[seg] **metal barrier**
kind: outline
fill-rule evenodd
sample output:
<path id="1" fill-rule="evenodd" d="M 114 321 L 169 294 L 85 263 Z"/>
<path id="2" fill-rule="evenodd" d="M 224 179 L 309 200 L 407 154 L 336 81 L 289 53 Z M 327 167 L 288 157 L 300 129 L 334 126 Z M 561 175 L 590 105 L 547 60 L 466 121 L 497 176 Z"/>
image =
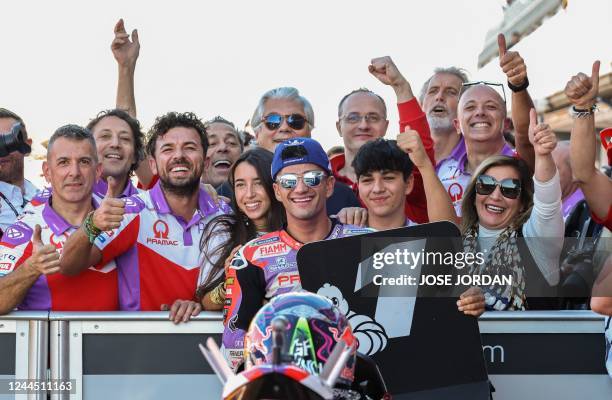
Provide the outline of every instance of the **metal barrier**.
<path id="1" fill-rule="evenodd" d="M 0 379 L 2 383 L 0 387 L 0 399 L 33 400 L 46 399 L 45 393 L 27 394 L 15 389 L 9 382 L 31 380 L 39 382 L 46 381 L 48 368 L 48 312 L 20 312 L 7 315 L 0 316 Z"/>
<path id="2" fill-rule="evenodd" d="M 0 378 L 18 378 L 45 379 L 47 363 L 47 317 L 50 322 L 50 378 L 61 380 L 74 380 L 76 390 L 72 393 L 52 393 L 51 399 L 162 399 L 175 398 L 216 399 L 220 397 L 221 385 L 195 346 L 211 335 L 219 344 L 222 331 L 221 316 L 217 313 L 203 313 L 187 324 L 174 325 L 168 320 L 168 312 L 76 313 L 28 313 L 18 312 L 0 318 L 0 354 L 9 356 L 0 358 Z M 487 312 L 479 319 L 484 354 L 491 379 L 496 389 L 493 399 L 612 399 L 612 381 L 605 372 L 604 362 L 605 350 L 603 331 L 604 318 L 589 311 L 556 311 L 552 312 Z M 449 330 L 449 341 L 453 339 Z"/>
<path id="3" fill-rule="evenodd" d="M 490 378 L 496 389 L 494 400 L 535 399 L 612 399 L 612 382 L 605 369 L 605 360 L 604 317 L 589 311 L 559 311 L 547 312 L 530 311 L 526 312 L 490 312 L 482 315 L 479 321 L 484 353 Z"/>
<path id="4" fill-rule="evenodd" d="M 76 392 L 72 395 L 58 394 L 53 399 L 84 399 L 88 400 L 105 399 L 170 399 L 174 398 L 219 399 L 221 392 L 221 384 L 198 350 L 197 344 L 212 336 L 219 344 L 223 328 L 221 314 L 204 312 L 188 323 L 175 325 L 169 321 L 167 312 L 74 313 L 53 313 L 49 315 L 52 336 L 60 339 L 51 341 L 52 366 L 58 366 L 58 372 L 52 372 L 52 376 L 68 376 L 75 381 Z"/>

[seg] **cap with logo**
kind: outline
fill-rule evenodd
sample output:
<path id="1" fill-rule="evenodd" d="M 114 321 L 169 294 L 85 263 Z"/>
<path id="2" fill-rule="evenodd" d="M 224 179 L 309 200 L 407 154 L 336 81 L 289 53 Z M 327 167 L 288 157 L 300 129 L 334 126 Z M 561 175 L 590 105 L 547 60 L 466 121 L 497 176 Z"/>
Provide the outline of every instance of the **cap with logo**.
<path id="1" fill-rule="evenodd" d="M 316 140 L 309 138 L 296 138 L 286 140 L 278 145 L 275 150 L 271 168 L 272 179 L 275 180 L 277 175 L 283 168 L 291 165 L 311 163 L 320 167 L 329 174 L 331 174 L 331 166 L 327 155 L 321 146 Z"/>

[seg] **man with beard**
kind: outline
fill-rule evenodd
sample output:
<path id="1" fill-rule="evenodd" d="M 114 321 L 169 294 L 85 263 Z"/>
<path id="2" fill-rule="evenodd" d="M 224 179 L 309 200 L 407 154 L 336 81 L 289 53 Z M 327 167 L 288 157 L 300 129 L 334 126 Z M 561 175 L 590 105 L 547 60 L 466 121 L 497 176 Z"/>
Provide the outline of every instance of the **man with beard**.
<path id="1" fill-rule="evenodd" d="M 420 95 L 420 101 L 426 114 L 434 144 L 434 150 L 435 160 L 439 162 L 447 158 L 453 150 L 463 139 L 461 134 L 455 129 L 454 121 L 457 117 L 457 106 L 463 84 L 469 82 L 466 73 L 463 69 L 451 66 L 447 68 L 436 68 L 433 75 L 424 83 Z"/>
<path id="2" fill-rule="evenodd" d="M 31 146 L 32 140 L 28 138 L 24 122 L 16 113 L 0 107 L 0 140 L 4 149 L 7 145 L 6 140 L 13 135 L 13 128 L 17 129 L 18 137 L 13 140 L 14 145 L 11 148 L 19 147 L 3 156 L 0 156 L 0 237 L 2 237 L 2 233 L 14 222 L 18 216 L 22 214 L 26 205 L 36 194 L 38 190 L 32 183 L 25 179 L 24 174 L 24 158 L 31 150 Z"/>
<path id="3" fill-rule="evenodd" d="M 114 179 L 110 177 L 107 195 L 95 212 L 90 213 L 81 227 L 66 243 L 64 254 L 60 261 L 61 272 L 74 275 L 88 266 L 106 262 L 117 257 L 129 258 L 129 263 L 122 262 L 120 266 L 120 293 L 123 309 L 151 311 L 170 308 L 170 319 L 176 323 L 189 320 L 190 316 L 197 315 L 202 307 L 194 300 L 199 270 L 198 262 L 200 254 L 199 243 L 202 230 L 210 219 L 224 212 L 200 186 L 207 146 L 205 127 L 195 114 L 171 112 L 157 119 L 150 132 L 147 147 L 150 168 L 159 178 L 159 182 L 149 191 L 124 199 L 114 199 L 119 190 Z"/>
<path id="4" fill-rule="evenodd" d="M 202 177 L 202 182 L 210 184 L 214 187 L 218 187 L 227 181 L 231 167 L 243 151 L 243 143 L 240 135 L 236 129 L 233 123 L 220 116 L 218 116 L 205 123 L 208 142 L 209 142 L 206 160 L 207 166 Z"/>

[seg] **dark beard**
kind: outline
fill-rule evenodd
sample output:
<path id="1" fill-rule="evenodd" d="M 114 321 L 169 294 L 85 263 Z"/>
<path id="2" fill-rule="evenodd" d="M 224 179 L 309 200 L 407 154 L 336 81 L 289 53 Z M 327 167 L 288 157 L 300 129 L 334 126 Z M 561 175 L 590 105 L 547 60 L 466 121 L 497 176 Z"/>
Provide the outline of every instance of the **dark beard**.
<path id="1" fill-rule="evenodd" d="M 14 185 L 20 185 L 24 177 L 24 161 L 16 160 L 12 159 L 12 167 L 6 171 L 0 170 L 0 181 L 8 183 Z"/>
<path id="2" fill-rule="evenodd" d="M 197 176 L 193 179 L 184 183 L 180 185 L 176 185 L 168 180 L 163 180 L 160 175 L 160 183 L 162 188 L 164 192 L 167 192 L 176 196 L 187 197 L 195 193 L 199 188 L 200 180 Z"/>

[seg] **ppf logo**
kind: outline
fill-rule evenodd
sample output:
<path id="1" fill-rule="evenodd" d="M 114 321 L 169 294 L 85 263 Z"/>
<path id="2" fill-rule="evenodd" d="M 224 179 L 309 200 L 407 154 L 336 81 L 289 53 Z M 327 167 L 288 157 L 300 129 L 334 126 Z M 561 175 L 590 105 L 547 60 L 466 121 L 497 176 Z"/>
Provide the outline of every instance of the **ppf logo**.
<path id="1" fill-rule="evenodd" d="M 6 237 L 10 238 L 11 239 L 20 239 L 24 237 L 25 236 L 23 232 L 14 228 L 9 228 L 5 233 Z"/>
<path id="2" fill-rule="evenodd" d="M 148 237 L 147 240 L 147 244 L 165 245 L 178 246 L 178 241 L 174 240 L 168 240 L 169 231 L 169 227 L 167 223 L 161 220 L 157 220 L 154 224 L 153 227 L 154 238 Z"/>

